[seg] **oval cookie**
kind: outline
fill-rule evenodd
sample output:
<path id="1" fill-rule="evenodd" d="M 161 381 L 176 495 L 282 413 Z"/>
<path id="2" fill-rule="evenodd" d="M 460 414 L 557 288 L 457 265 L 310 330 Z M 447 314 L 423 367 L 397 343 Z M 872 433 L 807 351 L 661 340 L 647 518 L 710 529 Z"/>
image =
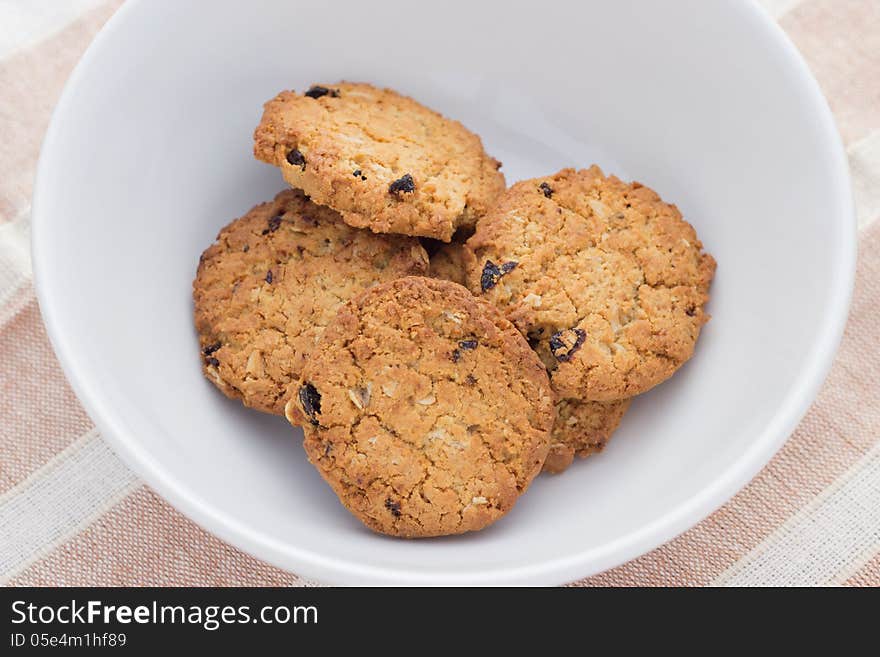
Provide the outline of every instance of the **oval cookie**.
<path id="1" fill-rule="evenodd" d="M 518 331 L 495 308 L 455 283 L 419 277 L 408 277 L 373 288 L 344 306 L 326 329 L 318 351 L 305 366 L 298 392 L 287 405 L 311 420 L 304 427 L 306 453 L 347 509 L 374 531 L 402 537 L 423 537 L 462 533 L 483 528 L 508 512 L 544 464 L 554 415 L 552 394 L 544 367 Z"/>
<path id="2" fill-rule="evenodd" d="M 494 303 L 526 335 L 547 366 L 555 390 L 560 397 L 594 401 L 612 401 L 632 397 L 666 380 L 691 356 L 702 325 L 709 319 L 704 310 L 716 263 L 703 249 L 692 226 L 683 220 L 676 206 L 663 202 L 654 191 L 637 183 L 625 183 L 594 166 L 585 170 L 566 169 L 554 175 L 523 181 L 510 188 L 482 221 L 467 243 L 477 258 L 467 279 L 472 292 Z"/>
<path id="3" fill-rule="evenodd" d="M 350 225 L 384 233 L 398 233 L 450 241 L 457 228 L 472 226 L 506 186 L 497 161 L 485 153 L 480 138 L 461 125 L 390 89 L 380 89 L 367 84 L 342 82 L 332 85 L 314 86 L 301 95 L 287 90 L 265 104 L 263 117 L 254 134 L 254 151 L 256 158 L 279 167 L 285 180 L 295 188 L 303 189 L 314 201 L 336 209 Z"/>

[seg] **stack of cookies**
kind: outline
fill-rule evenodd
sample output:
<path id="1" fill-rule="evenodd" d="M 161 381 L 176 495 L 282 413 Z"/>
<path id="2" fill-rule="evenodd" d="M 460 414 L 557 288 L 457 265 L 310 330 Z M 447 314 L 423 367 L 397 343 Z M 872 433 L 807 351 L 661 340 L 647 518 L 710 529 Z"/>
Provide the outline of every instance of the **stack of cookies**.
<path id="1" fill-rule="evenodd" d="M 226 226 L 201 257 L 193 290 L 204 374 L 227 396 L 304 428 L 306 454 L 348 510 L 374 531 L 401 537 L 439 536 L 481 529 L 507 513 L 540 471 L 562 472 L 573 460 L 602 450 L 635 396 L 666 380 L 694 353 L 715 264 L 679 211 L 647 187 L 604 175 L 600 168 L 570 169 L 506 187 L 499 162 L 485 153 L 480 138 L 461 125 L 395 92 L 361 84 L 314 85 L 302 94 L 286 91 L 267 103 L 254 136 L 255 157 L 279 168 L 291 187 Z"/>

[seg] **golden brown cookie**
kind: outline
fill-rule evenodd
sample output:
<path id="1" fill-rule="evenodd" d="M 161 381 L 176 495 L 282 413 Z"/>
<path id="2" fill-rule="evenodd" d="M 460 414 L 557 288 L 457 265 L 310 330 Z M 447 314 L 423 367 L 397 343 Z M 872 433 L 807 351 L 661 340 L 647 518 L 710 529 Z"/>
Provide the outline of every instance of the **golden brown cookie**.
<path id="1" fill-rule="evenodd" d="M 632 397 L 667 379 L 691 356 L 702 325 L 709 319 L 704 310 L 716 263 L 703 249 L 692 226 L 684 221 L 676 206 L 664 203 L 654 191 L 637 183 L 625 183 L 595 167 L 584 170 L 565 169 L 551 176 L 519 182 L 510 188 L 482 221 L 467 244 L 475 254 L 476 264 L 468 274 L 468 283 L 473 292 L 493 302 L 524 333 L 548 367 L 555 392 L 561 397 L 595 401 L 611 401 Z"/>
<path id="2" fill-rule="evenodd" d="M 272 202 L 261 204 L 221 230 L 215 243 L 203 253 L 193 285 L 196 327 L 199 334 L 205 375 L 228 397 L 241 399 L 245 405 L 271 413 L 283 414 L 288 385 L 297 380 L 323 329 L 343 303 L 370 286 L 413 273 L 426 272 L 428 257 L 416 239 L 399 236 L 381 236 L 347 226 L 335 211 L 313 204 L 301 191 L 289 190 L 279 193 Z"/>
<path id="3" fill-rule="evenodd" d="M 556 405 L 556 420 L 552 429 L 550 449 L 543 468 L 545 472 L 560 473 L 569 467 L 576 455 L 583 458 L 602 451 L 630 405 L 631 400 L 608 402 L 584 402 L 573 400 L 559 400 Z"/>
<path id="4" fill-rule="evenodd" d="M 455 534 L 483 528 L 507 513 L 543 466 L 554 416 L 553 400 L 546 371 L 523 337 L 491 304 L 473 297 L 465 288 L 451 282 L 419 277 L 408 277 L 372 288 L 344 306 L 326 329 L 318 350 L 304 367 L 298 392 L 287 405 L 288 417 L 294 412 L 307 416 L 304 445 L 309 458 L 349 511 L 376 532 L 405 537 L 422 537 Z"/>
<path id="5" fill-rule="evenodd" d="M 430 237 L 449 242 L 458 227 L 472 226 L 506 186 L 497 161 L 485 153 L 480 138 L 461 125 L 394 91 L 357 83 L 341 82 L 335 85 L 313 86 L 302 95 L 286 90 L 265 104 L 263 117 L 254 134 L 256 158 L 279 167 L 287 183 L 306 192 L 315 202 L 337 209 L 348 224 L 381 232 Z"/>
<path id="6" fill-rule="evenodd" d="M 430 256 L 430 276 L 435 278 L 452 281 L 461 285 L 466 285 L 468 270 L 474 267 L 474 257 L 470 250 L 463 244 L 451 243 L 442 246 Z"/>

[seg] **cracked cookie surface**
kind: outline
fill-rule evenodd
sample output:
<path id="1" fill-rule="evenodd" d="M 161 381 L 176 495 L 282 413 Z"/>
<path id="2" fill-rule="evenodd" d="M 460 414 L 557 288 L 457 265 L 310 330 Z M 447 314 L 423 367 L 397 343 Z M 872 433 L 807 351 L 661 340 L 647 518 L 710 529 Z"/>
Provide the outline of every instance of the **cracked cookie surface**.
<path id="1" fill-rule="evenodd" d="M 645 391 L 670 377 L 692 354 L 702 325 L 709 319 L 704 310 L 716 261 L 703 251 L 693 227 L 683 220 L 677 208 L 640 183 L 625 183 L 594 166 L 584 170 L 566 169 L 550 176 L 519 182 L 510 188 L 481 222 L 467 244 L 476 256 L 467 277 L 470 290 L 497 305 L 528 339 L 548 368 L 554 391 L 562 398 L 598 401 L 623 400 Z"/>
<path id="2" fill-rule="evenodd" d="M 556 419 L 553 425 L 550 448 L 542 471 L 553 473 L 559 473 L 567 469 L 572 463 L 575 456 L 583 458 L 602 451 L 621 421 L 630 404 L 631 400 L 608 402 L 595 402 L 564 399 L 556 403 Z"/>
<path id="3" fill-rule="evenodd" d="M 450 241 L 457 228 L 472 226 L 506 187 L 499 162 L 485 153 L 480 138 L 456 121 L 447 118 L 394 91 L 360 83 L 341 82 L 312 88 L 303 95 L 286 90 L 265 104 L 263 117 L 254 134 L 254 151 L 256 158 L 279 167 L 287 183 L 308 193 L 314 201 L 339 211 L 348 224 L 384 233 L 398 233 Z M 314 89 L 328 91 L 315 94 Z"/>
<path id="4" fill-rule="evenodd" d="M 451 282 L 419 277 L 408 277 L 373 288 L 346 304 L 326 330 L 318 351 L 304 367 L 299 390 L 287 405 L 287 414 L 306 416 L 304 447 L 310 459 L 347 509 L 374 531 L 402 537 L 423 537 L 462 533 L 483 528 L 508 512 L 544 464 L 554 415 L 553 399 L 545 369 L 519 332 L 490 304 L 474 297 L 463 287 Z"/>
<path id="5" fill-rule="evenodd" d="M 313 204 L 301 191 L 285 190 L 272 201 L 257 206 L 221 230 L 215 242 L 202 255 L 193 287 L 194 316 L 200 342 L 204 374 L 227 396 L 242 400 L 245 405 L 270 413 L 283 414 L 288 385 L 296 381 L 324 328 L 342 304 L 371 285 L 427 271 L 427 254 L 415 238 L 377 235 L 347 226 L 335 211 Z"/>

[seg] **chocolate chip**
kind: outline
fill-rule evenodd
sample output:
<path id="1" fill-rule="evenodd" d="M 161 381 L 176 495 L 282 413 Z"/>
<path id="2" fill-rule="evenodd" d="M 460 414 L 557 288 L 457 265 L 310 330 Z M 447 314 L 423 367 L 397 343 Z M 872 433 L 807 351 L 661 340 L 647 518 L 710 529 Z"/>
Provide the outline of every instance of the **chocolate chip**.
<path id="1" fill-rule="evenodd" d="M 321 395 L 311 383 L 305 383 L 299 390 L 298 395 L 301 407 L 309 419 L 311 424 L 315 426 L 319 426 L 317 416 L 321 411 Z"/>
<path id="2" fill-rule="evenodd" d="M 691 317 L 695 316 L 696 311 L 696 307 L 693 305 L 689 305 L 685 311 L 686 315 L 690 316 Z"/>
<path id="3" fill-rule="evenodd" d="M 246 244 L 245 245 L 243 248 L 243 252 L 246 253 L 248 252 L 250 247 L 248 246 L 250 245 Z"/>
<path id="4" fill-rule="evenodd" d="M 400 503 L 392 501 L 390 498 L 386 498 L 385 502 L 385 506 L 391 513 L 395 517 L 401 517 Z"/>
<path id="5" fill-rule="evenodd" d="M 468 374 L 465 380 L 466 384 L 470 386 L 476 385 L 477 381 L 477 380 L 472 374 Z"/>
<path id="6" fill-rule="evenodd" d="M 206 363 L 215 367 L 218 367 L 220 364 L 219 360 L 215 357 L 210 357 L 206 359 Z"/>
<path id="7" fill-rule="evenodd" d="M 500 278 L 501 274 L 499 267 L 490 260 L 487 260 L 484 266 L 481 276 L 481 288 L 483 292 L 495 286 Z"/>
<path id="8" fill-rule="evenodd" d="M 545 197 L 550 198 L 552 195 L 554 190 L 551 188 L 547 182 L 542 182 L 539 186 L 539 188 L 543 193 Z"/>
<path id="9" fill-rule="evenodd" d="M 393 194 L 408 193 L 414 192 L 415 188 L 414 180 L 408 172 L 400 178 L 392 182 L 389 186 L 389 192 Z"/>
<path id="10" fill-rule="evenodd" d="M 306 166 L 306 161 L 303 154 L 297 149 L 293 149 L 288 152 L 286 158 L 288 163 L 294 166 L 300 166 L 303 171 L 305 170 Z"/>
<path id="11" fill-rule="evenodd" d="M 265 278 L 266 283 L 271 284 L 273 281 L 273 275 L 271 270 L 269 270 L 266 275 Z"/>
<path id="12" fill-rule="evenodd" d="M 454 349 L 451 355 L 452 360 L 455 364 L 460 360 L 462 351 L 467 351 L 476 349 L 478 345 L 478 341 L 474 339 L 470 339 L 468 340 L 460 341 L 458 344 L 458 348 Z"/>
<path id="13" fill-rule="evenodd" d="M 356 169 L 353 173 L 354 178 L 355 177 L 359 177 L 362 175 L 362 171 L 360 169 Z"/>
<path id="14" fill-rule="evenodd" d="M 262 235 L 277 231 L 280 226 L 283 218 L 279 215 L 271 217 L 268 221 L 268 227 L 262 231 Z"/>
<path id="15" fill-rule="evenodd" d="M 303 94 L 306 96 L 315 99 L 328 95 L 331 97 L 339 97 L 339 91 L 318 85 L 313 85 Z"/>
<path id="16" fill-rule="evenodd" d="M 565 362 L 569 361 L 577 350 L 583 345 L 586 335 L 585 331 L 579 328 L 560 330 L 552 335 L 549 342 L 550 350 L 553 355 L 558 361 Z"/>
<path id="17" fill-rule="evenodd" d="M 203 348 L 202 353 L 206 356 L 208 356 L 219 350 L 223 344 L 219 341 L 214 343 Z"/>
<path id="18" fill-rule="evenodd" d="M 491 260 L 487 260 L 481 275 L 481 288 L 483 292 L 494 287 L 503 275 L 505 275 L 514 269 L 519 263 L 515 261 L 511 261 L 504 263 L 500 266 L 494 264 Z"/>

